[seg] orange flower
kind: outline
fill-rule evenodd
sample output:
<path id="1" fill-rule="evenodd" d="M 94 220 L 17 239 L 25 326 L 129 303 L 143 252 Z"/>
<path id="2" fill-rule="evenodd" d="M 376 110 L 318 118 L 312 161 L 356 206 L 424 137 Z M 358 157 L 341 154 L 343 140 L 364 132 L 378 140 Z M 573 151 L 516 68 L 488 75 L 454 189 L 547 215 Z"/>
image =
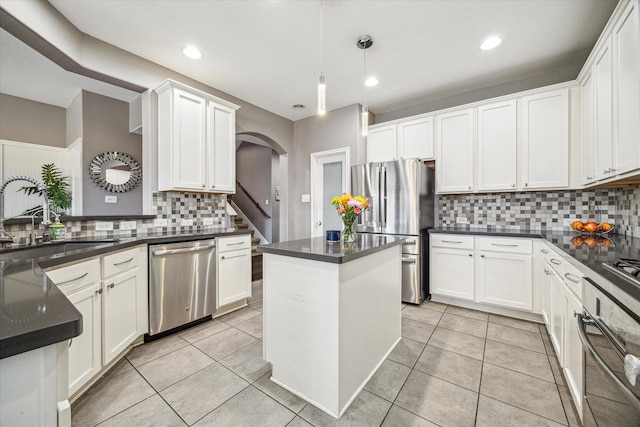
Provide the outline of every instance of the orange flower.
<path id="1" fill-rule="evenodd" d="M 354 208 L 354 210 L 355 214 L 359 214 L 361 213 L 361 209 L 359 208 Z"/>
<path id="2" fill-rule="evenodd" d="M 345 212 L 345 208 L 341 207 L 339 208 L 337 209 L 339 210 L 337 210 L 339 214 L 341 214 Z"/>

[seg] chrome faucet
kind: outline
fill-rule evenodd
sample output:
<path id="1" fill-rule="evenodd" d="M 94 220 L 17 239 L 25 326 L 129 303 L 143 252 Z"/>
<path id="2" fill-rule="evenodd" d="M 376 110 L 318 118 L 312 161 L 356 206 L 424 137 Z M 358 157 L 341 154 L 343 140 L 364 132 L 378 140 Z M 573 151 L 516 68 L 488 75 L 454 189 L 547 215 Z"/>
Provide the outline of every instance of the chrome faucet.
<path id="1" fill-rule="evenodd" d="M 47 226 L 50 222 L 50 212 L 48 200 L 44 186 L 38 181 L 32 178 L 25 176 L 14 176 L 6 179 L 0 186 L 0 243 L 8 243 L 13 242 L 13 236 L 4 230 L 4 192 L 8 184 L 17 181 L 25 181 L 34 184 L 42 194 L 44 200 L 43 205 L 43 215 L 42 224 Z M 32 219 L 32 235 L 33 233 L 35 226 Z M 33 239 L 31 243 L 34 243 Z"/>

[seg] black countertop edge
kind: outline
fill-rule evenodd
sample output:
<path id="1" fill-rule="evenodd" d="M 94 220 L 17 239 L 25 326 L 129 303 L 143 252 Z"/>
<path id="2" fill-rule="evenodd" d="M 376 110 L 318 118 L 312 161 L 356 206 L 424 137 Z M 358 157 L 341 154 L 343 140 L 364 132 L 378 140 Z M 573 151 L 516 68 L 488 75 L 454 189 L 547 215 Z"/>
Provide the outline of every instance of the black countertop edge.
<path id="1" fill-rule="evenodd" d="M 342 264 L 404 243 L 406 239 L 400 237 L 373 235 L 358 234 L 356 238 L 356 242 L 342 244 L 339 242 L 328 242 L 322 237 L 310 238 L 258 246 L 258 252 L 274 254 L 309 260 L 338 264 Z"/>
<path id="2" fill-rule="evenodd" d="M 121 220 L 151 219 L 155 219 L 157 215 L 120 215 L 98 216 L 77 216 L 66 215 L 58 217 L 63 224 L 66 221 L 88 221 L 93 220 L 98 221 Z M 3 221 L 5 225 L 29 223 L 31 222 L 31 217 L 23 217 L 21 218 L 14 218 Z M 42 218 L 35 218 L 35 223 L 38 224 L 42 222 Z"/>
<path id="3" fill-rule="evenodd" d="M 82 315 L 54 283 L 45 278 L 47 285 L 40 296 L 31 296 L 27 299 L 13 298 L 11 287 L 5 282 L 4 301 L 20 300 L 20 304 L 0 304 L 0 359 L 12 356 L 76 337 L 82 333 Z M 252 230 L 212 229 L 198 233 L 180 234 L 160 233 L 115 239 L 83 238 L 58 241 L 32 246 L 27 246 L 0 251 L 5 261 L 16 249 L 22 251 L 46 246 L 77 242 L 96 242 L 96 246 L 89 247 L 38 258 L 25 259 L 24 255 L 19 258 L 21 263 L 33 261 L 41 268 L 48 268 L 143 244 L 154 244 L 207 239 L 231 235 L 250 235 Z M 42 286 L 43 278 L 33 272 L 33 289 Z M 27 323 L 22 318 L 34 319 Z M 18 326 L 12 328 L 12 322 Z M 27 282 L 23 286 L 30 286 Z"/>
<path id="4" fill-rule="evenodd" d="M 452 234 L 475 235 L 497 236 L 508 237 L 538 238 L 544 238 L 542 233 L 538 231 L 532 231 L 528 230 L 524 231 L 511 230 L 485 229 L 460 228 L 456 227 L 454 228 L 441 227 L 437 228 L 428 229 L 429 234 Z"/>

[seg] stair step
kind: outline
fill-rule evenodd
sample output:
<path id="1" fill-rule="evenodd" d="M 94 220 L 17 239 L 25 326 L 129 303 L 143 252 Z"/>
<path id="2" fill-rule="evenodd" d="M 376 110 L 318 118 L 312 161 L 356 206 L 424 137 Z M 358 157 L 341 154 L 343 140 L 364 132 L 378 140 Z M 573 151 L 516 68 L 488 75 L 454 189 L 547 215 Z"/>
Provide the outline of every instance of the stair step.
<path id="1" fill-rule="evenodd" d="M 242 229 L 247 229 L 249 228 L 248 224 L 241 223 L 237 223 L 236 226 L 237 228 Z"/>
<path id="2" fill-rule="evenodd" d="M 238 215 L 234 217 L 234 222 L 238 223 L 239 222 L 243 222 L 244 218 L 242 216 L 238 216 Z"/>
<path id="3" fill-rule="evenodd" d="M 260 238 L 256 237 L 252 237 L 251 240 L 252 244 L 257 243 L 261 242 L 260 241 Z"/>

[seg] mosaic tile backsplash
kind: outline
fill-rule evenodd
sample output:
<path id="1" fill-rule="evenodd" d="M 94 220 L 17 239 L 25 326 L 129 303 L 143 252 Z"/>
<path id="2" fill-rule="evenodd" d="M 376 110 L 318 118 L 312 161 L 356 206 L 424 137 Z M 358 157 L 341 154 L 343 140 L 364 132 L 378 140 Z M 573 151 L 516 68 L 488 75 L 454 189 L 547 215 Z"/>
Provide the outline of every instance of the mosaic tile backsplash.
<path id="1" fill-rule="evenodd" d="M 113 223 L 113 231 L 96 231 L 97 220 L 79 221 L 60 219 L 64 225 L 67 238 L 91 236 L 97 238 L 110 238 L 115 236 L 126 237 L 132 237 L 140 234 L 170 232 L 193 232 L 203 229 L 226 226 L 226 195 L 214 194 L 196 194 L 165 192 L 153 193 L 153 202 L 156 212 L 156 219 L 167 219 L 167 226 L 154 227 L 154 219 L 136 219 L 136 228 L 131 230 L 120 230 L 120 220 L 108 221 Z M 5 226 L 5 230 L 11 234 L 20 238 L 20 243 L 27 243 L 31 224 L 13 224 Z M 182 219 L 193 219 L 193 226 L 182 226 Z M 204 218 L 212 218 L 214 224 L 205 226 Z M 37 233 L 42 234 L 44 227 L 40 225 Z"/>
<path id="2" fill-rule="evenodd" d="M 469 226 L 476 228 L 499 227 L 515 230 L 558 230 L 567 229 L 574 219 L 583 220 L 606 221 L 614 224 L 616 233 L 640 238 L 640 186 L 635 186 L 611 190 L 581 190 L 573 191 L 447 195 L 439 196 L 439 225 L 455 225 L 457 217 L 463 216 L 467 218 Z M 167 227 L 154 227 L 154 219 L 137 220 L 135 230 L 119 230 L 119 221 L 113 221 L 114 231 L 96 231 L 96 221 L 63 221 L 68 238 L 87 236 L 106 238 L 117 236 L 126 237 L 155 232 L 189 232 L 226 225 L 226 196 L 213 194 L 194 194 L 167 192 L 159 192 L 152 195 L 157 217 L 167 219 Z M 6 230 L 24 243 L 28 240 L 30 225 L 24 224 L 5 225 Z M 182 226 L 182 219 L 193 219 L 193 226 Z M 213 225 L 204 226 L 203 218 L 213 218 Z"/>
<path id="3" fill-rule="evenodd" d="M 503 193 L 448 195 L 439 196 L 439 216 L 441 225 L 455 225 L 458 217 L 466 217 L 469 225 L 474 228 L 501 227 L 516 230 L 560 230 L 567 229 L 572 221 L 577 219 L 583 221 L 592 220 L 596 222 L 606 221 L 614 224 L 617 233 L 640 237 L 640 227 L 638 217 L 638 207 L 640 203 L 640 185 L 628 188 L 613 190 L 587 190 L 544 192 Z"/>

